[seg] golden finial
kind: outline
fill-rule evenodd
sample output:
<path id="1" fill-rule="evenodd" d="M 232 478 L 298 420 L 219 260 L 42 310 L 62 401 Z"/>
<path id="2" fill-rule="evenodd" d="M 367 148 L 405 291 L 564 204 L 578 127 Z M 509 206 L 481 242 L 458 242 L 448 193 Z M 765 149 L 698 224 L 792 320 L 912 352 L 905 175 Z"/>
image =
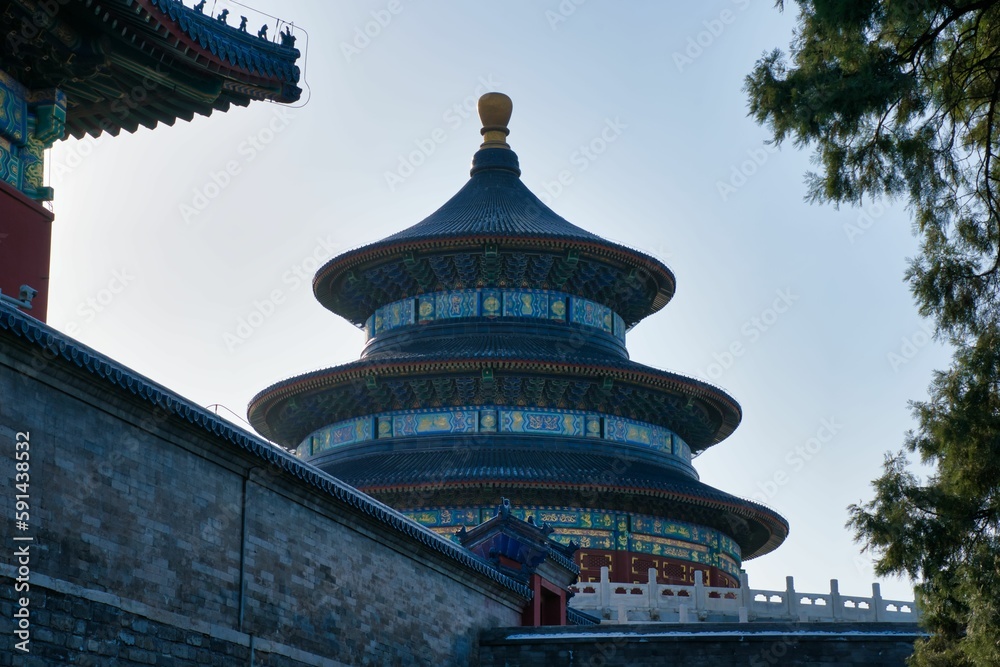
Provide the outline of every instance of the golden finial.
<path id="1" fill-rule="evenodd" d="M 484 141 L 480 148 L 498 148 L 511 149 L 506 142 L 506 138 L 509 133 L 507 125 L 510 119 L 512 111 L 512 101 L 507 95 L 497 92 L 490 92 L 481 96 L 478 102 L 478 110 L 483 126 L 481 133 L 484 137 Z"/>

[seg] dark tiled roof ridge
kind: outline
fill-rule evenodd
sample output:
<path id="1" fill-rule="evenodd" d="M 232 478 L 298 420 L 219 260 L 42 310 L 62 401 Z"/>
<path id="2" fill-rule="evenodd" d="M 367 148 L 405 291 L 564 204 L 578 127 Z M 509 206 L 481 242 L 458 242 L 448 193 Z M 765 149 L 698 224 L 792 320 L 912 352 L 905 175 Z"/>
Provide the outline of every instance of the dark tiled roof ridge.
<path id="1" fill-rule="evenodd" d="M 313 466 L 299 460 L 287 452 L 213 414 L 207 410 L 60 332 L 4 304 L 0 304 L 0 329 L 42 350 L 43 359 L 50 360 L 58 359 L 73 364 L 121 390 L 126 391 L 153 405 L 166 409 L 174 415 L 243 449 L 382 523 L 495 582 L 526 599 L 533 598 L 529 588 L 496 570 L 478 558 L 405 517 L 391 508 Z"/>
<path id="2" fill-rule="evenodd" d="M 538 199 L 516 174 L 502 169 L 486 169 L 470 177 L 460 190 L 435 211 L 418 223 L 384 238 L 382 242 L 390 243 L 398 240 L 473 235 L 517 236 L 522 234 L 561 238 L 576 238 L 604 243 L 605 239 L 566 220 Z"/>
<path id="3" fill-rule="evenodd" d="M 588 613 L 581 611 L 567 605 L 567 621 L 570 626 L 589 626 L 600 625 L 601 619 Z"/>
<path id="4" fill-rule="evenodd" d="M 568 558 L 554 549 L 550 549 L 548 556 L 550 558 L 562 567 L 579 576 L 580 570 L 580 566 L 578 565 L 572 560 Z"/>
<path id="5" fill-rule="evenodd" d="M 209 15 L 204 15 L 186 6 L 179 0 L 146 0 L 145 4 L 156 7 L 161 17 L 178 25 L 185 35 L 219 58 L 240 69 L 263 76 L 276 78 L 293 85 L 299 81 L 300 72 L 295 62 L 300 54 L 298 49 L 273 43 L 268 39 L 262 39 L 217 20 Z"/>

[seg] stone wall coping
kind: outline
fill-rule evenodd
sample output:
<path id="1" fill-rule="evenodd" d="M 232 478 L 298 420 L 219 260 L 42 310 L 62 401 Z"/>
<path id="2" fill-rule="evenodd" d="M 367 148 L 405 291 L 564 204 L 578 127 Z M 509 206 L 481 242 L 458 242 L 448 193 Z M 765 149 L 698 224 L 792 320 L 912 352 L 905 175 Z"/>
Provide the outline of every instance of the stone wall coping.
<path id="1" fill-rule="evenodd" d="M 740 641 L 748 636 L 761 637 L 793 637 L 798 640 L 813 638 L 827 640 L 832 636 L 854 636 L 869 638 L 899 639 L 908 641 L 929 635 L 915 623 L 794 623 L 768 623 L 751 624 L 713 623 L 641 624 L 526 628 L 503 628 L 484 630 L 480 636 L 480 644 L 552 642 L 592 643 L 596 640 L 621 638 L 641 641 L 683 639 L 702 636 L 716 640 Z"/>

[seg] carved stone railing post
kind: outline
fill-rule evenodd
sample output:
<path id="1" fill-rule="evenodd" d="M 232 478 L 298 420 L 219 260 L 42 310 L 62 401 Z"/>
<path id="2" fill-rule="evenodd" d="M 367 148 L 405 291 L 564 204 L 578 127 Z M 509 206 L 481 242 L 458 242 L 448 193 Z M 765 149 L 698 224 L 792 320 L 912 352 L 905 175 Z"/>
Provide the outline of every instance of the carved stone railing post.
<path id="1" fill-rule="evenodd" d="M 704 573 L 701 569 L 694 572 L 695 604 L 695 609 L 700 612 L 706 609 L 706 593 L 704 589 Z"/>
<path id="2" fill-rule="evenodd" d="M 600 607 L 607 610 L 610 606 L 610 600 L 611 590 L 609 576 L 609 571 L 607 566 L 602 566 L 600 572 L 601 579 L 599 587 L 600 595 Z"/>
<path id="3" fill-rule="evenodd" d="M 654 567 L 648 568 L 647 591 L 647 605 L 652 618 L 654 611 L 658 611 L 660 597 L 659 592 L 659 586 L 657 582 L 658 570 Z"/>
<path id="4" fill-rule="evenodd" d="M 786 588 L 785 595 L 786 607 L 788 616 L 792 619 L 798 620 L 799 616 L 799 602 L 794 587 L 794 580 L 793 576 L 786 576 Z"/>
<path id="5" fill-rule="evenodd" d="M 872 608 L 874 612 L 873 620 L 877 622 L 882 620 L 884 608 L 884 605 L 880 590 L 880 583 L 872 583 Z"/>
<path id="6" fill-rule="evenodd" d="M 749 586 L 748 575 L 745 571 L 741 571 L 740 578 L 740 588 L 738 594 L 738 604 L 740 611 L 740 622 L 747 622 L 749 608 L 751 607 L 753 599 L 753 594 Z"/>
<path id="7" fill-rule="evenodd" d="M 831 603 L 833 620 L 839 620 L 843 615 L 841 596 L 839 592 L 839 583 L 837 579 L 831 579 L 830 583 L 831 589 Z"/>

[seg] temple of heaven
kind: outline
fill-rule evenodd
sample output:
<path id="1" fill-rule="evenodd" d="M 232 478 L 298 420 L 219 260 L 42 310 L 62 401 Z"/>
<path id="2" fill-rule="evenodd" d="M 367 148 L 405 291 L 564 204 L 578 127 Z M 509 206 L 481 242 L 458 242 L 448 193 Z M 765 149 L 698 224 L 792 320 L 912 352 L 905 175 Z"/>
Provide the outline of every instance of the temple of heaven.
<path id="1" fill-rule="evenodd" d="M 708 586 L 738 586 L 741 561 L 771 552 L 787 537 L 788 523 L 774 511 L 701 483 L 691 458 L 729 436 L 741 421 L 741 408 L 732 397 L 708 383 L 630 361 L 625 343 L 627 330 L 666 305 L 675 293 L 675 276 L 661 261 L 572 225 L 545 205 L 522 184 L 517 156 L 506 142 L 512 105 L 507 95 L 489 92 L 478 102 L 484 140 L 473 159 L 470 179 L 458 193 L 423 221 L 384 239 L 333 258 L 314 276 L 314 294 L 323 306 L 365 330 L 367 342 L 358 361 L 281 381 L 258 394 L 249 405 L 249 420 L 261 435 L 296 451 L 300 457 L 391 506 L 438 533 L 451 537 L 492 517 L 500 497 L 509 498 L 515 514 L 549 524 L 557 541 L 579 545 L 575 556 L 583 581 L 598 580 L 601 567 L 608 566 L 612 582 L 646 582 L 649 568 L 657 568 L 661 583 L 691 583 L 700 569 Z"/>

